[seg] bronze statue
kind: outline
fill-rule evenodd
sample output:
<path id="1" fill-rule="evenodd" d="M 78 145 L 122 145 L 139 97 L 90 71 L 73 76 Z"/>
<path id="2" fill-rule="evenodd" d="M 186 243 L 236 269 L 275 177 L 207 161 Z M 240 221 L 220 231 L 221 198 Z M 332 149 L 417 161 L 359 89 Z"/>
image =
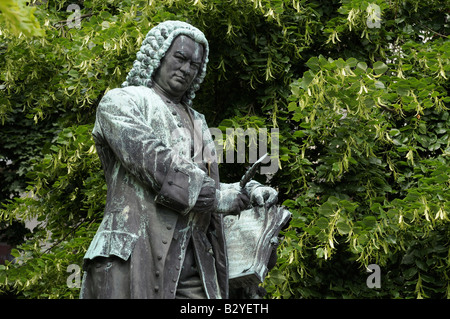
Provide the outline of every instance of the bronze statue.
<path id="1" fill-rule="evenodd" d="M 192 102 L 205 76 L 209 50 L 208 43 L 203 33 L 195 27 L 181 21 L 166 21 L 151 29 L 144 40 L 133 66 L 121 88 L 113 89 L 106 93 L 99 104 L 93 134 L 105 174 L 107 186 L 107 200 L 103 220 L 85 256 L 84 275 L 80 298 L 229 298 L 229 269 L 226 243 L 224 218 L 238 214 L 246 209 L 251 201 L 256 208 L 265 204 L 268 209 L 277 202 L 277 191 L 252 180 L 242 189 L 238 183 L 228 184 L 220 183 L 214 142 L 203 115 L 192 109 Z"/>

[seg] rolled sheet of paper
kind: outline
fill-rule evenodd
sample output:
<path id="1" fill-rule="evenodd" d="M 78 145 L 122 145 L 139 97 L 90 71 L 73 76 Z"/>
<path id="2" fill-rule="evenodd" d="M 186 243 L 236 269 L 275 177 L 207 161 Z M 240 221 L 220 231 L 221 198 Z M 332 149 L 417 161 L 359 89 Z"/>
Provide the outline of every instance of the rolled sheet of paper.
<path id="1" fill-rule="evenodd" d="M 281 230 L 291 217 L 291 213 L 283 207 L 277 206 L 273 206 L 267 210 L 265 207 L 255 207 L 242 211 L 240 218 L 231 215 L 224 217 L 225 235 L 226 239 L 229 267 L 229 280 L 230 287 L 235 288 L 257 285 L 263 282 L 268 272 L 268 265 L 270 257 L 273 251 L 278 245 L 278 236 Z"/>

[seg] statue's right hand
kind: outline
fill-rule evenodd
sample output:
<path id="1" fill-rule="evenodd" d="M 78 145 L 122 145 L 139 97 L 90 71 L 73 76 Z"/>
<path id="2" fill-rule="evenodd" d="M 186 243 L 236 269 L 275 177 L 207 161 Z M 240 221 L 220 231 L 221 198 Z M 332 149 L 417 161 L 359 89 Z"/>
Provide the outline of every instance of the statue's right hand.
<path id="1" fill-rule="evenodd" d="M 230 188 L 226 190 L 219 193 L 218 200 L 217 212 L 226 215 L 237 215 L 249 205 L 250 200 L 247 192 L 243 189 Z"/>

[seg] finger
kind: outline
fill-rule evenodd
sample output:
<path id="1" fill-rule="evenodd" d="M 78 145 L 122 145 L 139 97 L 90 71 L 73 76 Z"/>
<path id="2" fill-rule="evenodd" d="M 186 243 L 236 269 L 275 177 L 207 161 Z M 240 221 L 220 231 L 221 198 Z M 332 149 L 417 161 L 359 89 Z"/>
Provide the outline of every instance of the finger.
<path id="1" fill-rule="evenodd" d="M 209 186 L 205 186 L 201 188 L 200 195 L 204 195 L 209 196 L 215 195 L 215 191 L 216 191 L 215 187 Z"/>
<path id="2" fill-rule="evenodd" d="M 204 198 L 203 198 L 199 201 L 203 204 L 201 205 L 208 205 L 213 203 L 214 202 L 214 198 L 206 197 Z"/>
<path id="3" fill-rule="evenodd" d="M 247 197 L 242 194 L 239 194 L 234 200 L 232 207 L 232 213 L 235 215 L 240 213 L 247 205 L 246 203 L 248 203 L 246 200 Z"/>
<path id="4" fill-rule="evenodd" d="M 243 188 L 242 187 L 237 195 L 237 196 L 242 198 L 244 199 L 248 199 L 249 201 L 250 197 L 250 196 L 248 192 Z"/>
<path id="5" fill-rule="evenodd" d="M 260 194 L 256 194 L 254 197 L 254 202 L 259 206 L 263 206 L 265 201 L 263 196 Z"/>
<path id="6" fill-rule="evenodd" d="M 277 203 L 278 199 L 278 194 L 271 194 L 269 198 L 266 202 L 266 207 L 269 208 Z"/>
<path id="7" fill-rule="evenodd" d="M 214 194 L 199 194 L 198 199 L 197 197 L 197 202 L 203 202 L 208 201 L 206 202 L 213 201 L 215 200 L 215 198 Z"/>
<path id="8" fill-rule="evenodd" d="M 249 201 L 250 196 L 249 195 L 246 191 L 242 191 L 239 195 L 241 198 L 247 201 Z"/>
<path id="9" fill-rule="evenodd" d="M 239 207 L 240 211 L 244 210 L 248 205 L 249 201 L 243 200 L 242 197 L 239 201 Z"/>
<path id="10" fill-rule="evenodd" d="M 200 169 L 206 173 L 208 173 L 207 167 L 205 162 L 201 162 L 203 163 L 198 164 L 198 166 Z"/>
<path id="11" fill-rule="evenodd" d="M 235 205 L 232 206 L 234 207 L 230 210 L 229 214 L 231 215 L 235 215 L 239 214 L 241 210 L 237 204 Z"/>

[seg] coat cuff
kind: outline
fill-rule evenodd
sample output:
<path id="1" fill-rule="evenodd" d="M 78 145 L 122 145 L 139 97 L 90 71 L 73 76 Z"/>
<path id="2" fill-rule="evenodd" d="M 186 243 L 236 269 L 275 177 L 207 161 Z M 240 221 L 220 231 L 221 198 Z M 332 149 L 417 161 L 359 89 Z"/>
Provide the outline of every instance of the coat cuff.
<path id="1" fill-rule="evenodd" d="M 161 186 L 160 191 L 155 198 L 155 202 L 168 207 L 178 212 L 183 215 L 186 215 L 194 206 L 201 190 L 206 173 L 192 163 L 185 161 L 173 161 L 165 178 Z"/>

